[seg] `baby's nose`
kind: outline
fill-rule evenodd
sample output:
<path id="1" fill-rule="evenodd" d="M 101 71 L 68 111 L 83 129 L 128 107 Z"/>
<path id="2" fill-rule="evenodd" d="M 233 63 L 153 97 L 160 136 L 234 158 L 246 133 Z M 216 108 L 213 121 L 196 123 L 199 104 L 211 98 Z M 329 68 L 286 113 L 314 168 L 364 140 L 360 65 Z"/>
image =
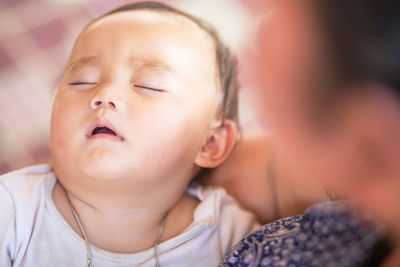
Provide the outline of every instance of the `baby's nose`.
<path id="1" fill-rule="evenodd" d="M 91 106 L 94 110 L 95 109 L 103 105 L 105 105 L 112 108 L 113 109 L 117 108 L 116 107 L 116 104 L 114 102 L 116 101 L 107 100 L 103 100 L 96 99 L 92 100 Z"/>
<path id="2" fill-rule="evenodd" d="M 126 99 L 123 94 L 124 90 L 116 90 L 120 87 L 110 86 L 105 86 L 97 88 L 97 89 L 91 97 L 89 104 L 91 109 L 96 110 L 94 109 L 105 108 L 110 109 L 116 111 L 124 112 L 126 109 L 127 104 L 125 99 Z"/>

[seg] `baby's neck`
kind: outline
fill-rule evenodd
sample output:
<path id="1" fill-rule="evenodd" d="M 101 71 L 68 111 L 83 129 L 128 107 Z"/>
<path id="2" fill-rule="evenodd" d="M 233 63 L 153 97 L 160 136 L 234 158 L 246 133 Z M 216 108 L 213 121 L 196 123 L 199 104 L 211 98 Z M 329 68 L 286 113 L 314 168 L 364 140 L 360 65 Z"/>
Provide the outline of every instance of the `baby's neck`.
<path id="1" fill-rule="evenodd" d="M 164 233 L 161 238 L 160 242 L 177 235 L 193 221 L 193 212 L 197 205 L 198 201 L 184 194 L 172 207 L 159 206 L 155 203 L 151 203 L 147 206 L 142 203 L 135 205 L 133 198 L 127 199 L 127 203 L 123 203 L 120 198 L 116 201 L 103 196 L 99 196 L 98 201 L 89 201 L 80 197 L 65 189 L 57 182 L 53 191 L 53 199 L 57 208 L 68 223 L 79 235 L 80 233 L 79 227 L 73 216 L 72 210 L 67 197 L 67 194 L 80 217 L 89 242 L 91 244 L 108 251 L 122 253 L 130 253 L 142 251 L 152 247 L 158 235 L 163 218 L 168 212 Z"/>

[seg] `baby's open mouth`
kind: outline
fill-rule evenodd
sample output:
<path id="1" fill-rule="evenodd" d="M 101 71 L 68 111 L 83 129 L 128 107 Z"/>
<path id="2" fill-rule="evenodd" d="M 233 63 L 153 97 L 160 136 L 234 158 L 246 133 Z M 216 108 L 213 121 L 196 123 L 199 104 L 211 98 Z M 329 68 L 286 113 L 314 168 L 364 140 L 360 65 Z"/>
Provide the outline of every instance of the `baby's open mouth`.
<path id="1" fill-rule="evenodd" d="M 105 119 L 95 119 L 89 126 L 87 132 L 86 131 L 86 136 L 91 139 L 107 139 L 117 141 L 123 141 L 124 139 L 109 121 Z"/>
<path id="2" fill-rule="evenodd" d="M 108 134 L 116 136 L 118 135 L 112 130 L 106 127 L 96 127 L 92 132 L 91 136 L 98 134 Z"/>

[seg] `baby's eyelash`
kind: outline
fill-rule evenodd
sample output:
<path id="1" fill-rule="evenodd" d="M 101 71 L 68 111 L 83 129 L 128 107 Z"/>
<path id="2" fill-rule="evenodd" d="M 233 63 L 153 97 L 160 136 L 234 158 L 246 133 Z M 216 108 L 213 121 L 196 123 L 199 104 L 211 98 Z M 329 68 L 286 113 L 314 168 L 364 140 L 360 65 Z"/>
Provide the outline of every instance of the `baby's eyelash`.
<path id="1" fill-rule="evenodd" d="M 163 92 L 166 90 L 160 89 L 159 89 L 151 87 L 140 85 L 135 84 L 132 86 L 136 87 L 150 90 L 159 92 Z"/>
<path id="2" fill-rule="evenodd" d="M 71 82 L 73 83 L 69 83 L 69 85 L 84 85 L 88 84 L 93 85 L 97 83 L 91 82 Z"/>

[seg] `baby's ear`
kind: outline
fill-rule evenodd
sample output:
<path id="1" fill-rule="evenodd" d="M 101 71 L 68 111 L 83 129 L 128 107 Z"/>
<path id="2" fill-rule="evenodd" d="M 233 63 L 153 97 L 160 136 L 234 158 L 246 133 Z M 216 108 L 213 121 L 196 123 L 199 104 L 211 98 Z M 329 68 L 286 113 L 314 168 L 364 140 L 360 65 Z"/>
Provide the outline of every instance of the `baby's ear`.
<path id="1" fill-rule="evenodd" d="M 195 158 L 195 164 L 201 167 L 208 168 L 212 168 L 216 167 L 222 163 L 228 156 L 234 147 L 236 142 L 237 134 L 237 128 L 236 123 L 231 120 L 226 119 L 223 124 L 217 127 L 210 130 L 210 134 Z"/>

